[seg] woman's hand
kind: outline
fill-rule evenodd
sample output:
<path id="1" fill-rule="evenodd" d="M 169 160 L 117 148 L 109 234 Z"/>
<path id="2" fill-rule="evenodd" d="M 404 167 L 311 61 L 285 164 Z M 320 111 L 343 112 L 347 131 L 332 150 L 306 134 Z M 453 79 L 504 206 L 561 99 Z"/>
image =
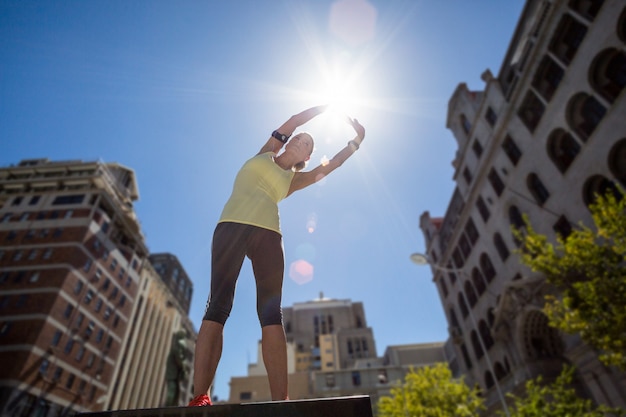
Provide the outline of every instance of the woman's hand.
<path id="1" fill-rule="evenodd" d="M 364 127 L 360 124 L 356 118 L 354 119 L 347 117 L 348 121 L 348 123 L 352 126 L 355 131 L 357 135 L 357 138 L 353 139 L 356 141 L 360 144 L 363 140 L 365 136 L 365 131 Z"/>

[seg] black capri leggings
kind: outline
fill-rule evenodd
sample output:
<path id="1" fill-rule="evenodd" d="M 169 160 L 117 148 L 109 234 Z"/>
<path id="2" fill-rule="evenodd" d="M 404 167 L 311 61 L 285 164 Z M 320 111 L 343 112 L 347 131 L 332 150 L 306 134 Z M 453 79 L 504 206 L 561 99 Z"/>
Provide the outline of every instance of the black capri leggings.
<path id="1" fill-rule="evenodd" d="M 221 222 L 216 226 L 213 237 L 212 248 L 211 291 L 207 305 L 204 319 L 224 324 L 229 316 L 233 305 L 236 284 L 245 256 L 251 260 L 257 288 L 257 312 L 261 326 L 282 324 L 281 298 L 284 269 L 284 254 L 281 235 L 274 231 L 254 226 L 229 222 Z"/>

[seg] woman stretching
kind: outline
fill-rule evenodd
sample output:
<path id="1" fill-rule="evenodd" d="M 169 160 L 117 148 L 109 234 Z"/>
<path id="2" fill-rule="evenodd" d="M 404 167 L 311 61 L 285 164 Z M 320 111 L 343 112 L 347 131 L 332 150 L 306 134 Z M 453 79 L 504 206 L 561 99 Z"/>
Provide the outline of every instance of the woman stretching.
<path id="1" fill-rule="evenodd" d="M 309 171 L 302 171 L 314 148 L 313 138 L 310 134 L 302 132 L 290 138 L 295 129 L 325 111 L 327 106 L 317 106 L 303 111 L 293 116 L 273 132 L 258 154 L 246 162 L 236 176 L 232 193 L 224 208 L 214 232 L 212 243 L 211 282 L 210 294 L 206 310 L 197 338 L 194 367 L 194 397 L 188 406 L 211 406 L 209 392 L 222 352 L 224 326 L 233 305 L 236 282 L 246 255 L 251 260 L 257 291 L 257 310 L 262 332 L 262 357 L 267 370 L 272 400 L 288 400 L 288 374 L 286 340 L 282 322 L 281 300 L 284 269 L 284 255 L 279 220 L 278 202 L 292 194 L 318 181 L 343 164 L 359 147 L 364 138 L 365 130 L 356 119 L 347 118 L 357 135 L 330 160 Z"/>

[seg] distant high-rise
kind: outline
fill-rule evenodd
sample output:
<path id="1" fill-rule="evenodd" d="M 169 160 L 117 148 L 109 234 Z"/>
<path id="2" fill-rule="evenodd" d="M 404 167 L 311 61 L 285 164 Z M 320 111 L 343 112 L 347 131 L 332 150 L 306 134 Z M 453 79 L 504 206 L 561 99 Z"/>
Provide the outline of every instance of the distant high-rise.
<path id="1" fill-rule="evenodd" d="M 362 394 L 370 396 L 374 405 L 380 396 L 388 394 L 393 383 L 401 381 L 411 366 L 423 366 L 445 361 L 444 343 L 417 344 L 388 347 L 383 357 L 378 357 L 372 328 L 368 327 L 363 304 L 346 299 L 341 300 L 325 298 L 321 294 L 319 299 L 301 303 L 283 309 L 284 323 L 288 346 L 289 390 L 290 399 L 333 397 Z M 258 363 L 249 365 L 248 376 L 231 378 L 229 402 L 271 400 L 267 378 L 259 345 Z"/>
<path id="2" fill-rule="evenodd" d="M 95 411 L 111 407 L 118 384 L 125 382 L 123 375 L 128 375 L 131 364 L 123 359 L 134 354 L 134 343 L 148 321 L 137 321 L 148 303 L 143 295 L 149 285 L 148 251 L 132 204 L 139 196 L 134 171 L 115 163 L 35 159 L 21 161 L 18 165 L 0 168 L 0 362 L 0 416 L 58 415 L 61 411 Z M 174 335 L 160 332 L 167 351 L 160 356 L 167 358 Z M 163 404 L 163 391 L 156 394 L 156 405 Z M 182 327 L 179 323 L 169 331 L 177 331 Z M 173 296 L 161 297 L 166 304 Z M 138 403 L 129 402 L 129 407 L 134 408 Z M 164 372 L 155 378 L 166 378 Z M 189 339 L 196 337 L 192 330 Z M 182 308 L 179 316 L 186 316 Z"/>
<path id="3" fill-rule="evenodd" d="M 420 218 L 430 260 L 452 272 L 433 269 L 434 277 L 447 318 L 455 354 L 449 358 L 454 372 L 466 374 L 469 382 L 479 384 L 485 392 L 491 415 L 502 406 L 502 393 L 522 389 L 525 381 L 540 375 L 552 379 L 565 363 L 577 367 L 576 382 L 583 392 L 597 402 L 626 407 L 626 375 L 601 364 L 597 353 L 581 342 L 579 337 L 560 334 L 550 326 L 542 310 L 545 294 L 549 292 L 544 277 L 521 265 L 515 250 L 518 244 L 511 228 L 523 227 L 525 215 L 536 230 L 555 242 L 558 235 L 566 238 L 578 224 L 593 225 L 588 205 L 600 194 L 614 191 L 617 185 L 626 186 L 626 8 L 624 1 L 528 0 L 526 4 L 497 77 L 486 71 L 481 75 L 486 87 L 481 91 L 470 91 L 465 83 L 459 85 L 449 101 L 447 124 L 459 145 L 454 161 L 456 188 L 443 218 L 431 217 L 427 211 Z"/>
<path id="4" fill-rule="evenodd" d="M 167 253 L 161 253 L 157 254 L 150 254 L 149 259 L 152 265 L 163 281 L 167 286 L 185 313 L 188 314 L 190 306 L 193 289 L 192 283 L 185 270 L 175 255 Z"/>

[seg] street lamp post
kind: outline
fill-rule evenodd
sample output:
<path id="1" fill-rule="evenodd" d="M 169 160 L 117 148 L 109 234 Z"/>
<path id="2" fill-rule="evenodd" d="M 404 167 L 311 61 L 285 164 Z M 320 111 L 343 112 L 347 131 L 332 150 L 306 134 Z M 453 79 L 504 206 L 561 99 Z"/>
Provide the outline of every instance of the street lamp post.
<path id="1" fill-rule="evenodd" d="M 467 307 L 472 324 L 479 333 L 478 338 L 481 347 L 484 352 L 487 365 L 494 379 L 496 390 L 499 398 L 507 417 L 510 417 L 509 410 L 495 372 L 488 352 L 480 334 L 479 328 L 471 307 L 462 288 L 461 288 L 460 292 Z M 429 265 L 433 268 L 440 271 L 445 272 L 459 273 L 465 276 L 465 272 L 461 270 L 447 268 L 443 267 L 432 261 L 430 259 L 427 255 L 419 253 L 414 253 L 410 255 L 411 261 L 415 264 L 420 266 Z"/>

